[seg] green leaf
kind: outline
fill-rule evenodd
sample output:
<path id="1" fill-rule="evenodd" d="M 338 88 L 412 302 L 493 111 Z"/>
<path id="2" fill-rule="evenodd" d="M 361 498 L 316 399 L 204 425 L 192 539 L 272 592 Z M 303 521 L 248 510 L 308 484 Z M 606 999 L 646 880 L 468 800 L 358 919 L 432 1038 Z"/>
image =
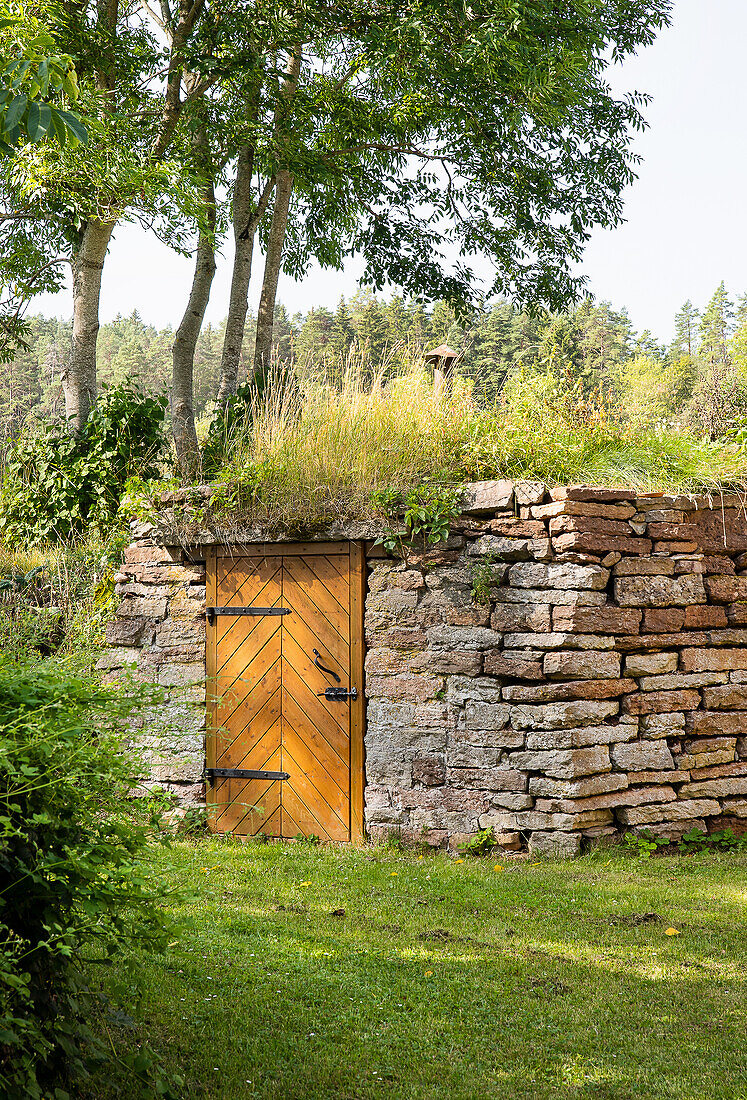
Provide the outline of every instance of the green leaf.
<path id="1" fill-rule="evenodd" d="M 28 98 L 26 94 L 20 94 L 14 98 L 10 106 L 1 120 L 3 128 L 6 132 L 10 132 L 19 124 L 22 119 L 28 103 Z"/>
<path id="2" fill-rule="evenodd" d="M 68 111 L 58 111 L 67 129 L 74 139 L 72 143 L 74 145 L 77 143 L 86 144 L 88 140 L 88 132 L 83 122 L 75 113 Z"/>

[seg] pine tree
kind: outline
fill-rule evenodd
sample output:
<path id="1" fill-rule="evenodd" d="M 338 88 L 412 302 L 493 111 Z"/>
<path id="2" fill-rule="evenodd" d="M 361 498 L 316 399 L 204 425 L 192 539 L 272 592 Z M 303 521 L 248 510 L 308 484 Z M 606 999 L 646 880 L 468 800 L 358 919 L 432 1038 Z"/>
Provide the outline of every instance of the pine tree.
<path id="1" fill-rule="evenodd" d="M 699 329 L 699 355 L 709 364 L 730 365 L 731 359 L 730 338 L 734 328 L 734 307 L 727 293 L 723 280 L 717 289 L 703 314 Z"/>

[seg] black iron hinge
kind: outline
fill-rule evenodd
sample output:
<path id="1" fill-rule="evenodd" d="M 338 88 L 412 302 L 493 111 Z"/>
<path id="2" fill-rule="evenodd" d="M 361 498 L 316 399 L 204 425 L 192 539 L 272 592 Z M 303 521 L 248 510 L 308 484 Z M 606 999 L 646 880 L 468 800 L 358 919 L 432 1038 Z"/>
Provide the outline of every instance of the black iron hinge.
<path id="1" fill-rule="evenodd" d="M 291 609 L 282 607 L 252 607 L 208 606 L 206 609 L 206 619 L 211 626 L 215 621 L 216 616 L 281 616 L 290 613 Z"/>
<path id="2" fill-rule="evenodd" d="M 249 769 L 225 768 L 205 768 L 205 775 L 209 782 L 213 782 L 217 779 L 226 778 L 255 779 L 271 781 L 282 780 L 286 780 L 290 778 L 290 774 L 283 771 L 268 771 Z"/>

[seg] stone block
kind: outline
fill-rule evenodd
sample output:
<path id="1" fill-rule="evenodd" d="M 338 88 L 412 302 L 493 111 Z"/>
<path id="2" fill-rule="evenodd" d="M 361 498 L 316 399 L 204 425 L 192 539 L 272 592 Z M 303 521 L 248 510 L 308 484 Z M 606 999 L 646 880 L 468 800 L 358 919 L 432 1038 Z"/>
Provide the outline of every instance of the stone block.
<path id="1" fill-rule="evenodd" d="M 574 652 L 549 652 L 544 656 L 543 671 L 549 677 L 565 677 L 575 679 L 616 679 L 620 677 L 621 659 L 619 654 L 611 652 L 578 651 Z"/>
<path id="2" fill-rule="evenodd" d="M 747 648 L 740 649 L 718 648 L 697 648 L 683 649 L 680 662 L 681 669 L 686 672 L 700 672 L 708 670 L 747 670 Z"/>
<path id="3" fill-rule="evenodd" d="M 743 760 L 733 760 L 730 762 L 723 763 L 712 766 L 694 769 L 691 774 L 693 782 L 707 779 L 747 775 L 747 763 Z"/>
<path id="4" fill-rule="evenodd" d="M 177 547 L 147 546 L 136 544 L 125 548 L 123 556 L 126 563 L 146 563 L 154 565 L 166 565 L 181 561 L 182 553 L 181 548 Z"/>
<path id="5" fill-rule="evenodd" d="M 369 698 L 379 697 L 399 702 L 423 702 L 433 699 L 443 687 L 443 682 L 441 678 L 427 675 L 401 675 L 399 676 L 369 676 L 366 680 L 366 693 Z"/>
<path id="6" fill-rule="evenodd" d="M 685 629 L 721 628 L 727 626 L 727 615 L 724 608 L 706 605 L 694 605 L 686 608 L 685 607 L 684 624 Z"/>
<path id="7" fill-rule="evenodd" d="M 529 836 L 528 846 L 530 854 L 556 858 L 572 858 L 579 855 L 581 850 L 581 837 L 576 833 L 552 832 L 534 832 Z"/>
<path id="8" fill-rule="evenodd" d="M 642 677 L 638 680 L 642 691 L 671 691 L 692 688 L 700 688 L 717 684 L 722 684 L 728 682 L 728 674 L 724 672 L 702 672 L 698 673 L 675 673 L 667 675 Z"/>
<path id="9" fill-rule="evenodd" d="M 625 675 L 630 676 L 642 676 L 647 677 L 675 672 L 678 662 L 678 652 L 661 652 L 652 654 L 636 654 L 627 656 L 625 662 Z"/>
<path id="10" fill-rule="evenodd" d="M 548 703 L 571 700 L 593 700 L 615 698 L 635 690 L 636 682 L 628 679 L 601 680 L 560 681 L 519 686 L 515 685 L 505 686 L 502 693 L 503 699 L 515 703 Z"/>
<path id="11" fill-rule="evenodd" d="M 580 799 L 604 793 L 623 790 L 628 787 L 627 777 L 618 773 L 609 772 L 573 780 L 560 780 L 551 778 L 547 776 L 532 776 L 529 781 L 529 793 L 535 797 L 547 799 Z"/>
<path id="12" fill-rule="evenodd" d="M 466 651 L 480 651 L 494 648 L 500 645 L 503 640 L 502 636 L 489 628 L 463 627 L 457 627 L 441 625 L 429 628 L 426 632 L 429 646 L 435 650 L 446 650 L 449 655 L 458 655 Z M 429 658 L 434 655 L 428 654 Z"/>
<path id="13" fill-rule="evenodd" d="M 585 747 L 591 745 L 613 744 L 634 739 L 638 734 L 638 723 L 632 724 L 604 725 L 529 732 L 526 736 L 526 749 L 536 751 Z"/>
<path id="14" fill-rule="evenodd" d="M 605 746 L 590 746 L 583 748 L 539 752 L 519 752 L 511 753 L 508 759 L 511 767 L 518 770 L 536 771 L 552 778 L 571 779 L 590 775 L 611 770 L 609 749 Z"/>
<path id="15" fill-rule="evenodd" d="M 663 741 L 653 741 L 621 743 L 613 745 L 611 749 L 611 757 L 615 767 L 625 771 L 661 770 L 669 770 L 674 768 L 674 762 L 671 751 Z"/>
<path id="16" fill-rule="evenodd" d="M 118 669 L 129 666 L 133 666 L 137 664 L 140 654 L 140 648 L 121 646 L 123 647 L 110 648 L 106 649 L 97 661 L 95 666 L 97 670 L 107 670 Z"/>
<path id="17" fill-rule="evenodd" d="M 679 736 L 685 729 L 685 715 L 681 712 L 664 712 L 658 713 L 654 712 L 641 716 L 639 724 L 640 728 L 640 735 L 643 740 L 656 740 Z"/>
<path id="18" fill-rule="evenodd" d="M 523 506 L 536 505 L 541 504 L 545 494 L 546 488 L 544 482 L 523 480 L 525 481 L 516 481 L 514 488 L 515 498 L 517 504 Z"/>
<path id="19" fill-rule="evenodd" d="M 506 480 L 489 480 L 471 483 L 465 486 L 462 502 L 462 508 L 465 513 L 486 513 L 498 511 L 507 508 L 512 504 L 514 495 L 514 482 Z"/>
<path id="20" fill-rule="evenodd" d="M 447 756 L 447 764 L 450 768 L 457 767 L 464 768 L 485 769 L 496 768 L 501 761 L 503 754 L 502 747 L 480 746 L 465 742 L 458 742 L 449 746 Z"/>
<path id="21" fill-rule="evenodd" d="M 534 803 L 534 798 L 528 794 L 524 793 L 503 792 L 491 793 L 491 802 L 495 808 L 499 809 L 514 811 L 523 811 L 531 808 Z"/>
<path id="22" fill-rule="evenodd" d="M 692 782 L 686 785 L 680 789 L 680 797 L 685 799 L 690 798 L 723 798 L 747 795 L 747 776 L 731 777 Z"/>
<path id="23" fill-rule="evenodd" d="M 633 531 L 628 522 L 589 516 L 558 515 L 549 520 L 549 531 L 552 536 L 570 532 L 621 537 L 632 537 Z"/>
<path id="24" fill-rule="evenodd" d="M 429 672 L 442 675 L 453 675 L 476 676 L 482 671 L 483 663 L 482 656 L 479 651 L 446 650 L 429 650 L 420 654 L 408 663 L 413 672 Z"/>
<path id="25" fill-rule="evenodd" d="M 126 597 L 117 609 L 116 614 L 118 618 L 134 618 L 139 619 L 162 620 L 166 617 L 168 605 L 167 597 Z"/>
<path id="26" fill-rule="evenodd" d="M 623 700 L 623 711 L 628 714 L 639 715 L 697 709 L 700 704 L 700 693 L 695 690 L 681 690 L 668 692 L 643 692 L 630 695 Z M 706 689 L 706 691 L 723 690 L 716 688 Z"/>
<path id="27" fill-rule="evenodd" d="M 427 787 L 435 787 L 443 785 L 446 775 L 445 763 L 443 757 L 435 755 L 415 757 L 412 762 L 412 784 L 420 784 Z"/>
<path id="28" fill-rule="evenodd" d="M 718 766 L 732 766 L 736 756 L 736 739 L 722 738 L 709 739 L 705 738 L 694 742 L 686 743 L 685 750 L 678 758 L 678 767 L 689 770 L 694 781 L 704 778 L 714 778 L 708 774 L 703 775 L 694 773 L 708 773 Z"/>
<path id="29" fill-rule="evenodd" d="M 612 634 L 634 634 L 640 629 L 642 614 L 640 610 L 616 608 L 611 606 L 587 607 L 555 605 L 552 610 L 552 619 L 553 629 L 560 632 L 570 632 Z"/>
<path id="30" fill-rule="evenodd" d="M 589 500 L 585 501 L 565 499 L 531 508 L 531 514 L 533 518 L 542 519 L 551 518 L 561 515 L 588 516 L 601 518 L 616 521 L 626 521 L 634 515 L 636 510 L 629 503 L 612 503 L 595 500 Z"/>
<path id="31" fill-rule="evenodd" d="M 612 811 L 606 809 L 598 809 L 567 813 L 547 813 L 534 810 L 520 811 L 516 813 L 516 825 L 523 830 L 542 830 L 579 831 L 587 828 L 610 823 L 613 819 Z"/>
<path id="32" fill-rule="evenodd" d="M 466 704 L 465 711 L 465 724 L 468 729 L 477 730 L 495 731 L 504 729 L 508 723 L 511 709 L 503 703 L 471 701 Z"/>
<path id="33" fill-rule="evenodd" d="M 579 533 L 567 533 L 553 537 L 552 541 L 553 549 L 559 553 L 570 551 L 604 554 L 612 552 L 618 552 L 622 554 L 632 554 L 649 555 L 653 549 L 651 540 L 644 538 L 626 537 Z"/>
<path id="34" fill-rule="evenodd" d="M 561 702 L 537 706 L 515 705 L 511 712 L 511 723 L 514 728 L 522 729 L 551 730 L 561 728 L 588 725 L 596 725 L 608 718 L 617 715 L 619 711 L 619 704 L 615 701 L 581 701 Z"/>
<path id="35" fill-rule="evenodd" d="M 684 610 L 677 608 L 656 608 L 644 610 L 643 630 L 654 633 L 663 633 L 678 632 L 684 627 Z"/>
<path id="36" fill-rule="evenodd" d="M 488 524 L 488 531 L 492 534 L 512 538 L 517 538 L 533 540 L 546 538 L 546 530 L 543 522 L 538 520 L 523 519 L 513 516 L 493 519 Z"/>
<path id="37" fill-rule="evenodd" d="M 663 557 L 638 557 L 636 558 L 624 558 L 615 566 L 614 573 L 615 577 L 630 576 L 673 576 L 675 572 L 675 565 L 671 559 Z"/>
<path id="38" fill-rule="evenodd" d="M 466 703 L 471 701 L 487 703 L 499 703 L 501 699 L 501 689 L 494 679 L 486 677 L 477 677 L 471 678 L 460 676 L 452 676 L 447 679 L 446 699 L 451 706 L 462 706 Z"/>
<path id="39" fill-rule="evenodd" d="M 704 818 L 687 818 L 677 822 L 665 821 L 657 824 L 655 831 L 657 838 L 666 839 L 673 841 L 679 841 L 684 834 L 696 829 L 705 833 L 707 826 Z M 645 826 L 634 826 L 630 831 L 635 834 L 647 834 L 651 830 Z"/>
<path id="40" fill-rule="evenodd" d="M 567 563 L 553 563 L 549 564 L 533 563 L 518 563 L 510 567 L 508 574 L 510 585 L 526 588 L 538 588 L 547 587 L 555 589 L 601 590 L 606 587 L 609 577 L 609 571 L 598 566 Z"/>
<path id="41" fill-rule="evenodd" d="M 379 612 L 385 612 L 397 614 L 414 610 L 418 603 L 418 593 L 414 591 L 404 591 L 400 589 L 388 589 L 380 592 L 369 592 L 366 599 L 366 613 Z"/>
<path id="42" fill-rule="evenodd" d="M 569 813 L 603 809 L 613 809 L 618 807 L 644 805 L 676 801 L 676 794 L 673 788 L 667 785 L 653 785 L 644 788 L 640 787 L 634 789 L 628 788 L 576 799 L 538 798 L 535 804 L 538 811 L 549 812 L 565 812 Z M 667 773 L 658 773 L 663 779 Z"/>
<path id="43" fill-rule="evenodd" d="M 530 660 L 518 655 L 524 651 L 511 651 L 512 657 L 499 650 L 485 653 L 484 664 L 484 671 L 488 674 L 514 679 L 534 681 L 543 679 L 544 677 L 541 660 Z"/>
<path id="44" fill-rule="evenodd" d="M 550 489 L 549 494 L 552 500 L 559 501 L 563 500 L 589 502 L 629 502 L 638 500 L 635 490 L 617 489 L 608 489 L 596 486 L 577 484 L 579 485 L 558 486 Z"/>
<path id="45" fill-rule="evenodd" d="M 747 734 L 747 711 L 727 713 L 718 710 L 714 711 L 704 710 L 687 715 L 686 728 L 688 734 L 705 737 L 738 735 Z"/>
<path id="46" fill-rule="evenodd" d="M 555 589 L 551 588 L 538 589 L 528 588 L 501 587 L 496 590 L 496 603 L 526 603 L 534 605 L 541 604 L 557 605 L 561 604 L 577 606 L 595 606 L 604 605 L 606 598 L 605 593 L 600 591 Z"/>
<path id="47" fill-rule="evenodd" d="M 639 577 L 635 576 L 619 577 L 614 580 L 616 601 L 622 606 L 630 606 L 648 608 L 685 607 L 692 604 L 705 603 L 707 599 L 702 578 L 697 575 L 685 575 L 678 577 L 654 576 Z"/>
<path id="48" fill-rule="evenodd" d="M 613 648 L 615 644 L 614 637 L 594 635 L 552 632 L 543 634 L 517 633 L 512 633 L 504 635 L 504 646 L 511 648 L 532 648 L 548 650 L 564 649 L 575 649 L 608 650 Z"/>
<path id="49" fill-rule="evenodd" d="M 172 646 L 205 644 L 205 620 L 185 621 L 178 621 L 167 619 L 158 625 L 155 634 L 155 644 L 163 648 Z"/>
<path id="50" fill-rule="evenodd" d="M 703 692 L 705 710 L 718 710 L 725 709 L 730 710 L 747 709 L 747 685 L 733 685 L 728 685 L 705 688 Z"/>
<path id="51" fill-rule="evenodd" d="M 106 642 L 110 645 L 127 647 L 151 644 L 156 629 L 153 620 L 146 618 L 135 618 L 129 617 L 124 619 L 116 619 L 111 622 L 107 623 L 105 630 Z"/>
<path id="52" fill-rule="evenodd" d="M 720 575 L 706 577 L 705 586 L 710 600 L 715 603 L 728 604 L 737 601 L 747 601 L 747 576 L 738 576 Z"/>
<path id="53" fill-rule="evenodd" d="M 179 686 L 184 687 L 197 684 L 204 684 L 206 677 L 205 665 L 201 662 L 185 663 L 175 663 L 169 662 L 161 665 L 158 671 L 158 683 L 164 686 Z"/>
<path id="54" fill-rule="evenodd" d="M 390 726 L 399 728 L 410 725 L 414 722 L 415 706 L 411 703 L 396 703 L 386 699 L 372 699 L 367 702 L 367 722 L 370 729 L 376 726 Z"/>
<path id="55" fill-rule="evenodd" d="M 551 608 L 549 604 L 529 605 L 517 605 L 503 604 L 495 607 L 491 616 L 490 625 L 494 631 L 503 632 L 530 631 L 551 631 Z"/>
<path id="56" fill-rule="evenodd" d="M 649 825 L 667 821 L 683 820 L 691 818 L 708 817 L 720 812 L 720 807 L 718 802 L 712 799 L 687 799 L 682 801 L 671 802 L 664 804 L 652 804 L 633 807 L 623 807 L 617 811 L 617 815 L 622 824 L 633 825 Z"/>

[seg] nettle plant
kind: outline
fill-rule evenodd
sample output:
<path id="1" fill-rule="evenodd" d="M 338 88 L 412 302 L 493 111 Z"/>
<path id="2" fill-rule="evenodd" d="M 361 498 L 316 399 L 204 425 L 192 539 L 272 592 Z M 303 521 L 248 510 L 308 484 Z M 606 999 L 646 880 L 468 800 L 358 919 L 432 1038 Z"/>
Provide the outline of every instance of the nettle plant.
<path id="1" fill-rule="evenodd" d="M 406 543 L 411 545 L 420 540 L 423 550 L 448 540 L 450 522 L 460 514 L 461 486 L 430 484 L 425 483 L 408 490 L 390 489 L 376 491 L 372 496 L 372 503 L 389 521 L 391 528 L 376 541 L 391 553 L 403 553 Z"/>

